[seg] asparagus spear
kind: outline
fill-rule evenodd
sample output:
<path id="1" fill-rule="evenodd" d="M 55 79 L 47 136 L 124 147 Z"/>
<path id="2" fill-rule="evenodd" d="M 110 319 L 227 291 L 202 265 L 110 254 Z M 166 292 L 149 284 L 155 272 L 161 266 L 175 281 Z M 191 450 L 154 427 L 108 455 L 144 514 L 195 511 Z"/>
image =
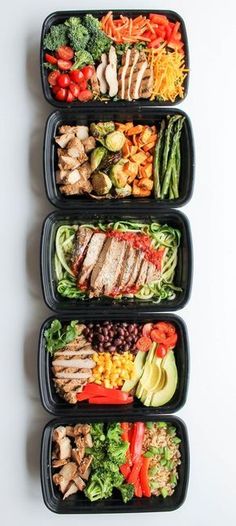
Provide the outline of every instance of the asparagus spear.
<path id="1" fill-rule="evenodd" d="M 161 194 L 160 181 L 160 176 L 161 156 L 164 136 L 165 122 L 166 121 L 162 120 L 160 128 L 159 138 L 156 144 L 154 155 L 154 168 L 153 172 L 154 184 L 154 194 L 155 198 L 160 198 Z"/>
<path id="2" fill-rule="evenodd" d="M 176 121 L 180 119 L 182 117 L 179 115 L 175 115 L 171 117 L 169 117 L 169 121 L 168 126 L 165 132 L 165 141 L 163 154 L 162 167 L 162 179 L 164 179 L 168 163 L 168 159 L 170 147 L 172 135 L 173 127 Z"/>
<path id="3" fill-rule="evenodd" d="M 169 186 L 171 178 L 173 165 L 175 164 L 176 150 L 178 142 L 180 138 L 182 126 L 183 126 L 184 118 L 181 117 L 178 121 L 176 127 L 176 129 L 174 133 L 172 142 L 172 146 L 166 170 L 162 187 L 161 194 L 161 198 L 164 199 L 168 191 Z M 174 175 L 174 180 L 176 185 L 176 172 Z"/>

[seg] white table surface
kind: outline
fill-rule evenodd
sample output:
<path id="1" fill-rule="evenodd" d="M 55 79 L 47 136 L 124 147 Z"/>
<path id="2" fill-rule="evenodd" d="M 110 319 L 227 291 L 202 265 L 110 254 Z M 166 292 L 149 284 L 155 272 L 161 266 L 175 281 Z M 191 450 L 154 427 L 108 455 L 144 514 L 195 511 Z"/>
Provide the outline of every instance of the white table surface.
<path id="1" fill-rule="evenodd" d="M 96 516 L 96 523 L 104 526 L 126 524 L 135 519 L 137 526 L 148 520 L 150 525 L 158 523 L 164 526 L 219 526 L 223 523 L 228 526 L 235 524 L 236 483 L 235 448 L 236 431 L 233 398 L 236 371 L 235 354 L 235 197 L 235 152 L 236 148 L 235 117 L 236 70 L 235 56 L 236 8 L 233 0 L 223 3 L 211 0 L 194 2 L 186 0 L 156 2 L 147 0 L 143 3 L 135 1 L 97 2 L 91 0 L 86 3 L 87 8 L 134 7 L 174 9 L 182 15 L 186 22 L 189 39 L 192 69 L 188 97 L 180 107 L 190 115 L 194 131 L 197 161 L 195 190 L 192 200 L 184 209 L 191 222 L 195 257 L 193 290 L 190 302 L 180 314 L 188 324 L 191 347 L 191 373 L 187 404 L 178 414 L 188 425 L 191 447 L 191 470 L 188 497 L 182 508 L 173 513 L 127 516 Z M 45 197 L 42 168 L 42 144 L 45 121 L 52 108 L 44 101 L 41 89 L 38 59 L 40 31 L 43 20 L 49 13 L 57 10 L 85 8 L 85 4 L 75 1 L 63 1 L 41 0 L 37 2 L 23 0 L 19 2 L 4 2 L 1 6 L 1 157 L 1 258 L 1 322 L 1 403 L 1 463 L 0 488 L 1 504 L 0 513 L 2 526 L 20 524 L 39 526 L 53 524 L 62 524 L 90 526 L 95 522 L 95 516 L 57 516 L 48 511 L 42 499 L 39 475 L 39 453 L 42 428 L 49 418 L 40 405 L 37 381 L 37 343 L 40 324 L 50 313 L 44 304 L 41 292 L 39 269 L 39 244 L 42 221 L 51 208 Z"/>

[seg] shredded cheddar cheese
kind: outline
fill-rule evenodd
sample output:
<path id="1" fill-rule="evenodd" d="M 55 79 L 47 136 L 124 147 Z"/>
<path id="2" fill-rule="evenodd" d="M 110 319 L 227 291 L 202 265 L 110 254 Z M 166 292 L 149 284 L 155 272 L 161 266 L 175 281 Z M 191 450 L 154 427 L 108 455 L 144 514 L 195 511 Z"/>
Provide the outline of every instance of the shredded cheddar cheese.
<path id="1" fill-rule="evenodd" d="M 184 88 L 183 84 L 189 70 L 185 68 L 185 62 L 183 54 L 176 50 L 172 52 L 167 52 L 163 45 L 156 49 L 152 48 L 145 49 L 148 59 L 150 65 L 153 70 L 153 74 L 154 78 L 153 82 L 152 93 L 150 100 L 153 100 L 158 97 L 162 98 L 165 101 L 169 101 L 174 102 L 177 97 L 183 98 L 184 94 Z"/>

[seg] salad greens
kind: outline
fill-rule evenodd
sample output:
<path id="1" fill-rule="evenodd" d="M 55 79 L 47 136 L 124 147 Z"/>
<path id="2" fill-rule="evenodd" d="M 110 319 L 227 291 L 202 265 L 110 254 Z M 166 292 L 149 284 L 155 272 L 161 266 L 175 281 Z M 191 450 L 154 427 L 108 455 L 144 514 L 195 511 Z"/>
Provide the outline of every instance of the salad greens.
<path id="1" fill-rule="evenodd" d="M 71 321 L 70 323 L 63 328 L 61 322 L 55 318 L 52 322 L 49 328 L 44 331 L 44 336 L 46 340 L 47 349 L 49 353 L 53 355 L 53 353 L 59 349 L 63 348 L 67 344 L 73 341 L 79 335 L 77 327 L 78 321 L 76 320 Z"/>

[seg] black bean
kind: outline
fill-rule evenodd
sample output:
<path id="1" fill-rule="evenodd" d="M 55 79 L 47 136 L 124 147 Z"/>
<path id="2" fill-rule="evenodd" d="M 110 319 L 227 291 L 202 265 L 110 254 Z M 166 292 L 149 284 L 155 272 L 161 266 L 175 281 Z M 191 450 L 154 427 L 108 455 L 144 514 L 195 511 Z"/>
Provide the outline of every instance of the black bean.
<path id="1" fill-rule="evenodd" d="M 121 344 L 121 340 L 118 338 L 114 340 L 114 344 L 118 346 Z"/>
<path id="2" fill-rule="evenodd" d="M 104 337 L 101 333 L 98 337 L 99 342 L 103 342 L 104 341 Z"/>
<path id="3" fill-rule="evenodd" d="M 108 334 L 108 330 L 105 326 L 103 329 L 103 333 L 106 337 Z"/>
<path id="4" fill-rule="evenodd" d="M 109 350 L 111 352 L 115 352 L 116 350 L 116 346 L 114 346 L 112 345 Z"/>
<path id="5" fill-rule="evenodd" d="M 126 344 L 124 347 L 124 351 L 126 352 L 129 351 L 130 346 L 128 345 L 130 344 Z"/>

